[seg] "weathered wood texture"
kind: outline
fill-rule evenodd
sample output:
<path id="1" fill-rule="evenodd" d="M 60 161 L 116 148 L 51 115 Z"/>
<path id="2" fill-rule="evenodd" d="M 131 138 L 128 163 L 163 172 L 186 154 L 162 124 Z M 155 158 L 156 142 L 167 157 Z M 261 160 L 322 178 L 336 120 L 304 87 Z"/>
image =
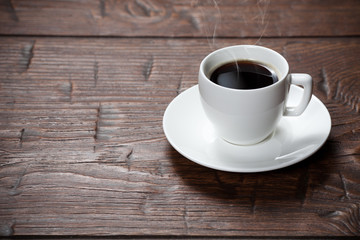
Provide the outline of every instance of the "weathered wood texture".
<path id="1" fill-rule="evenodd" d="M 227 236 L 256 237 L 285 236 L 360 236 L 360 231 L 360 34 L 360 0 L 329 1 L 211 0 L 166 1 L 154 0 L 138 0 L 118 1 L 112 0 L 50 1 L 0 0 L 0 236 L 75 236 L 80 235 L 97 236 L 198 236 L 202 238 Z M 221 172 L 202 167 L 184 158 L 170 146 L 162 130 L 162 116 L 169 102 L 182 91 L 197 83 L 197 71 L 201 59 L 214 49 L 235 44 L 259 44 L 275 49 L 288 59 L 293 71 L 310 73 L 314 80 L 314 94 L 324 102 L 332 116 L 332 129 L 329 139 L 319 151 L 305 161 L 284 169 L 264 173 L 240 174 Z"/>
<path id="2" fill-rule="evenodd" d="M 107 36 L 130 36 L 207 37 L 215 36 L 220 37 L 295 36 L 358 36 L 360 32 L 360 2 L 356 0 L 330 0 L 326 1 L 318 0 L 290 1 L 286 0 L 273 1 L 267 0 L 225 0 L 221 1 L 215 0 L 163 0 L 142 0 L 116 1 L 112 0 L 54 1 L 39 0 L 35 1 L 19 0 L 0 0 L 0 34 L 30 35 Z"/>
<path id="3" fill-rule="evenodd" d="M 320 151 L 305 161 L 281 170 L 252 174 L 235 174 L 208 169 L 195 164 L 178 154 L 167 142 L 162 129 L 162 115 L 169 102 L 180 92 L 197 83 L 197 73 L 200 60 L 214 48 L 237 44 L 253 44 L 257 39 L 219 39 L 210 43 L 205 39 L 161 39 L 143 38 L 133 39 L 0 37 L 0 235 L 132 235 L 227 236 L 349 236 L 360 235 L 360 95 L 360 57 L 360 43 L 358 38 L 342 38 L 320 39 L 306 38 L 262 39 L 257 43 L 277 50 L 287 58 L 294 72 L 307 72 L 314 77 L 314 94 L 326 104 L 332 116 L 332 130 L 328 141 Z"/>

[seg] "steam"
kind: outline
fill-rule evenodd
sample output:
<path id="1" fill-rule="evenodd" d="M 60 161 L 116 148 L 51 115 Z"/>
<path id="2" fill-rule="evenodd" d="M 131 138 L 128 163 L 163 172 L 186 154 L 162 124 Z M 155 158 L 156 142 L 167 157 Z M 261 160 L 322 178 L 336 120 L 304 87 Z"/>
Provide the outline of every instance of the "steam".
<path id="1" fill-rule="evenodd" d="M 217 29 L 220 24 L 221 24 L 222 16 L 220 8 L 217 0 L 213 0 L 205 1 L 196 0 L 196 5 L 197 5 L 202 2 L 208 3 L 210 1 L 210 5 L 211 3 L 214 7 L 214 11 L 215 10 L 214 14 L 205 13 L 204 9 L 200 6 L 199 8 L 201 13 L 201 19 L 202 17 L 204 23 L 208 23 L 203 25 L 203 29 L 205 33 L 208 43 L 209 46 L 212 51 L 216 50 L 218 48 L 216 45 L 217 33 Z M 208 24 L 212 22 L 215 22 L 212 28 L 212 24 Z M 214 19 L 215 17 L 215 21 L 213 21 Z"/>
<path id="2" fill-rule="evenodd" d="M 205 0 L 207 1 L 193 0 L 192 4 L 199 6 L 201 17 L 204 23 L 202 26 L 207 38 L 208 44 L 211 51 L 215 51 L 217 49 L 221 47 L 216 43 L 217 37 L 217 32 L 219 27 L 221 27 L 222 19 L 222 15 L 219 3 L 221 3 L 221 0 Z M 268 14 L 269 5 L 271 0 L 256 0 L 256 5 L 257 9 L 254 12 L 252 17 L 250 13 L 245 11 L 251 11 L 254 10 L 250 8 L 246 8 L 246 4 L 242 5 L 241 3 L 238 8 L 233 10 L 238 12 L 238 20 L 239 24 L 235 27 L 244 27 L 249 24 L 250 21 L 257 23 L 259 31 L 259 37 L 254 41 L 253 45 L 258 45 L 265 33 L 269 22 L 267 18 Z M 208 11 L 206 14 L 204 10 L 201 6 L 201 4 L 209 4 L 213 6 L 214 11 L 211 15 Z M 236 63 L 237 59 L 233 52 L 227 52 Z M 244 3 L 248 2 L 248 0 L 240 0 L 245 1 Z M 240 71 L 239 67 L 237 64 L 238 71 Z M 243 11 L 247 14 L 242 14 Z M 239 37 L 239 44 L 241 44 Z"/>
<path id="3" fill-rule="evenodd" d="M 259 10 L 259 13 L 261 21 L 260 26 L 262 29 L 261 33 L 259 37 L 255 43 L 253 44 L 256 45 L 259 43 L 263 36 L 267 28 L 269 22 L 265 20 L 267 15 L 268 9 L 270 2 L 270 0 L 257 0 L 257 6 Z"/>
<path id="4" fill-rule="evenodd" d="M 207 1 L 194 0 L 192 4 L 200 5 L 199 8 L 201 13 L 201 17 L 206 24 L 203 24 L 203 29 L 206 35 L 209 47 L 213 51 L 219 48 L 216 41 L 218 36 L 217 32 L 219 27 L 221 27 L 222 19 L 222 15 L 219 3 L 221 3 L 221 0 L 205 0 Z M 249 9 L 246 9 L 246 3 L 244 8 L 241 4 L 238 8 L 233 11 L 237 11 L 239 16 L 239 25 L 236 27 L 244 27 L 240 25 L 248 25 L 250 21 L 256 22 L 258 26 L 259 32 L 259 36 L 252 45 L 258 45 L 260 41 L 264 35 L 268 26 L 269 21 L 267 19 L 269 6 L 271 0 L 256 0 L 256 6 L 258 11 L 254 13 L 254 17 L 249 14 L 245 17 L 242 15 L 241 11 L 249 11 Z M 203 3 L 213 5 L 214 10 L 213 14 L 205 13 L 204 9 L 201 7 L 201 3 Z M 249 0 L 241 0 L 246 2 Z"/>

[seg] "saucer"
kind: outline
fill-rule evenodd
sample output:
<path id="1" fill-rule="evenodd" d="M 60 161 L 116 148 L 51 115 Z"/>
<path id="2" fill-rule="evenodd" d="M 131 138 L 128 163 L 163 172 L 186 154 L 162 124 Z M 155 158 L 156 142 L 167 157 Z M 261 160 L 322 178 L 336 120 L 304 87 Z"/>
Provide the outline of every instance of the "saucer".
<path id="1" fill-rule="evenodd" d="M 313 95 L 311 101 L 303 114 L 297 117 L 282 117 L 277 127 L 271 136 L 258 144 L 245 146 L 231 144 L 218 137 L 212 125 L 205 115 L 201 105 L 198 85 L 195 85 L 177 96 L 168 106 L 164 114 L 163 121 L 163 128 L 166 136 L 171 145 L 181 154 L 190 160 L 201 165 L 214 169 L 231 172 L 259 172 L 279 169 L 299 162 L 307 158 L 319 149 L 325 142 L 329 135 L 331 127 L 331 120 L 330 115 L 327 109 L 319 99 Z M 296 105 L 302 95 L 303 89 L 297 86 L 291 85 L 289 97 L 287 106 Z"/>

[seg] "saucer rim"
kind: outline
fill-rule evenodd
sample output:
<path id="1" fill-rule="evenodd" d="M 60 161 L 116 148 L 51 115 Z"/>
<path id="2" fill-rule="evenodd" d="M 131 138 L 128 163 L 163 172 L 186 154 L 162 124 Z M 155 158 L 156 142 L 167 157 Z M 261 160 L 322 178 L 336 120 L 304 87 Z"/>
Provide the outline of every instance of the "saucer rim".
<path id="1" fill-rule="evenodd" d="M 178 95 L 170 102 L 165 111 L 163 117 L 163 130 L 168 141 L 173 148 L 183 156 L 189 160 L 200 165 L 211 169 L 223 171 L 227 172 L 242 173 L 253 173 L 271 171 L 287 167 L 293 165 L 302 161 L 306 159 L 318 151 L 326 142 L 330 134 L 332 125 L 330 113 L 322 101 L 313 94 L 311 100 L 309 104 L 315 104 L 319 106 L 325 111 L 322 113 L 327 115 L 326 117 L 329 121 L 328 127 L 326 130 L 326 134 L 319 143 L 313 149 L 309 150 L 303 155 L 292 160 L 285 162 L 279 162 L 278 164 L 269 166 L 257 167 L 252 168 L 250 167 L 243 168 L 239 167 L 234 169 L 221 165 L 217 164 L 209 164 L 205 161 L 201 161 L 197 159 L 181 149 L 173 140 L 169 133 L 166 129 L 166 117 L 168 113 L 169 109 L 171 109 L 173 105 L 187 94 L 191 94 L 191 91 L 197 91 L 192 94 L 199 94 L 198 89 L 198 83 L 182 92 Z M 297 88 L 303 90 L 299 87 L 294 85 L 291 87 Z M 265 162 L 270 160 L 260 161 L 258 162 Z M 253 146 L 258 144 L 254 144 Z"/>

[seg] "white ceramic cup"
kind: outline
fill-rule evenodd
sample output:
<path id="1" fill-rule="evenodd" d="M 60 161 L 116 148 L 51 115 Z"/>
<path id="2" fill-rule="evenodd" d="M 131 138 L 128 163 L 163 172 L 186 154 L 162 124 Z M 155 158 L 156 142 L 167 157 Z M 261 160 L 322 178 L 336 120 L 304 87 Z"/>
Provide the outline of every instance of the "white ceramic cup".
<path id="1" fill-rule="evenodd" d="M 282 116 L 290 116 L 295 117 L 301 115 L 306 108 L 312 96 L 312 79 L 310 75 L 306 74 L 293 74 L 289 72 L 289 66 L 285 58 L 278 53 L 270 49 L 264 47 L 253 45 L 239 45 L 223 48 L 215 51 L 206 56 L 201 63 L 199 73 L 199 88 L 202 105 L 206 115 L 213 124 L 218 136 L 231 143 L 241 145 L 247 145 L 259 143 L 268 137 L 275 129 Z M 221 86 L 211 81 L 210 77 L 213 71 L 224 64 L 239 60 L 243 60 L 252 61 L 263 64 L 276 72 L 278 81 L 266 87 L 247 90 L 235 89 Z M 293 107 L 286 106 L 286 101 L 289 92 L 290 84 L 294 84 L 303 86 L 304 90 L 302 98 L 297 106 Z"/>

